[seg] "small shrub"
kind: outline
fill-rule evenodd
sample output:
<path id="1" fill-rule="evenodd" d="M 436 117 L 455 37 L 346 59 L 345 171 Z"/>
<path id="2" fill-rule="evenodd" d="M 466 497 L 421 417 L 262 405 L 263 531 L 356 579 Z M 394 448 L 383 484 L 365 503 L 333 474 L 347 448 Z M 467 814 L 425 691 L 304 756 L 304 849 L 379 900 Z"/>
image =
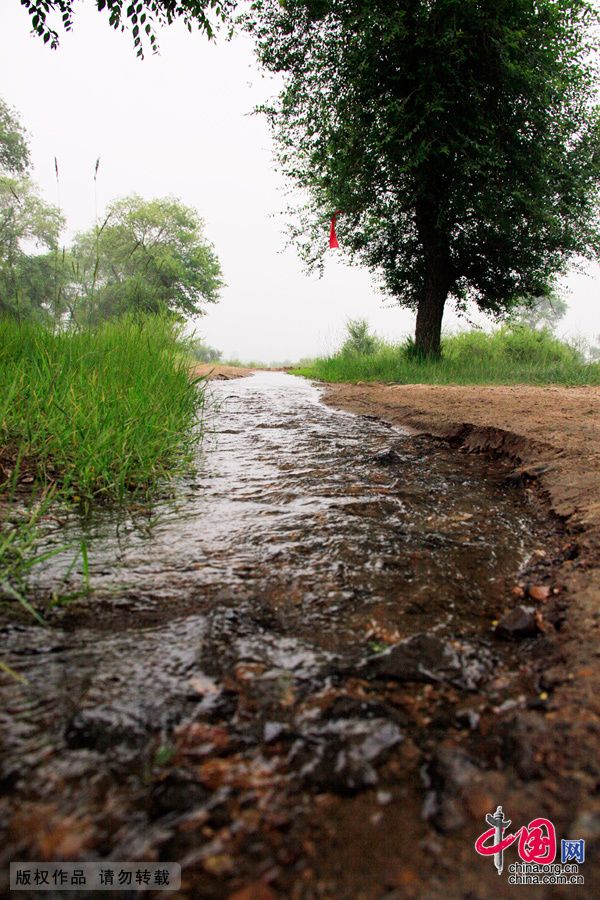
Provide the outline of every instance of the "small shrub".
<path id="1" fill-rule="evenodd" d="M 351 319 L 346 323 L 347 337 L 341 349 L 341 353 L 346 356 L 359 355 L 370 355 L 376 351 L 380 343 L 377 337 L 369 332 L 369 327 L 366 319 Z"/>

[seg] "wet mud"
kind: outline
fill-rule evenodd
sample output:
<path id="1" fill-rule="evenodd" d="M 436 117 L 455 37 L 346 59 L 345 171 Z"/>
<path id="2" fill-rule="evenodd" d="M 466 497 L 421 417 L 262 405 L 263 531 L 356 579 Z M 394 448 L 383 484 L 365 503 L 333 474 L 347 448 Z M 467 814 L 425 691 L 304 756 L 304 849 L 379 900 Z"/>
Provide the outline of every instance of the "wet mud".
<path id="1" fill-rule="evenodd" d="M 534 490 L 515 487 L 504 464 L 484 456 L 461 455 L 433 440 L 323 406 L 316 386 L 282 373 L 259 373 L 239 381 L 213 382 L 214 411 L 195 473 L 176 486 L 175 498 L 122 515 L 104 510 L 88 523 L 66 522 L 49 540 L 88 540 L 92 593 L 52 613 L 48 627 L 8 621 L 2 627 L 2 659 L 27 681 L 17 681 L 1 671 L 0 870 L 12 859 L 138 859 L 179 861 L 184 869 L 181 896 L 209 898 L 482 897 L 505 894 L 491 863 L 475 856 L 472 842 L 485 828 L 485 815 L 503 802 L 528 812 L 528 785 L 544 776 L 544 725 L 535 712 L 548 698 L 539 674 L 552 658 L 552 635 L 565 612 L 553 598 L 552 566 L 570 550 L 565 537 Z M 35 586 L 40 595 L 53 590 L 65 564 L 60 555 L 51 560 Z"/>

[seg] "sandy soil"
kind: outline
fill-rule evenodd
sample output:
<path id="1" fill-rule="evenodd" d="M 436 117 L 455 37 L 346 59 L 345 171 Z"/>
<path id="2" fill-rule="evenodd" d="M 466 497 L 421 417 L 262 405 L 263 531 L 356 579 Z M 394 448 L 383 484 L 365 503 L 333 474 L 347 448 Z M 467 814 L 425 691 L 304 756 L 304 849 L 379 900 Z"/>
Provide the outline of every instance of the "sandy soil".
<path id="1" fill-rule="evenodd" d="M 245 377 L 252 374 L 255 370 L 250 368 L 232 366 L 215 363 L 203 363 L 196 365 L 193 369 L 193 375 L 196 377 L 202 377 L 211 380 L 227 380 L 236 378 Z"/>
<path id="2" fill-rule="evenodd" d="M 464 452 L 488 452 L 514 461 L 514 484 L 536 483 L 548 498 L 552 509 L 564 522 L 574 549 L 554 566 L 554 590 L 565 612 L 558 628 L 549 628 L 540 664 L 539 730 L 533 724 L 529 737 L 533 759 L 543 760 L 544 778 L 525 779 L 524 788 L 543 809 L 552 796 L 571 823 L 572 836 L 588 840 L 588 860 L 597 859 L 600 846 L 600 508 L 600 388 L 577 388 L 514 386 L 327 385 L 324 398 L 329 404 L 364 415 L 372 416 L 444 439 Z M 540 613 L 545 616 L 548 600 L 540 604 Z M 584 897 L 593 889 L 586 884 Z"/>

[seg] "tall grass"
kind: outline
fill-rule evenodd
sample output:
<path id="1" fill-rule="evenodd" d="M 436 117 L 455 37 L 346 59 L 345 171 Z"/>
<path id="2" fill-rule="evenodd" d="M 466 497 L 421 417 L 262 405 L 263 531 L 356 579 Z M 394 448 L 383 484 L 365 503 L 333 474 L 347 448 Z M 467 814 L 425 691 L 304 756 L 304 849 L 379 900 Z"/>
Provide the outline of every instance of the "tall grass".
<path id="1" fill-rule="evenodd" d="M 438 359 L 417 359 L 411 340 L 400 344 L 392 344 L 379 341 L 373 352 L 367 353 L 341 351 L 329 357 L 317 359 L 308 364 L 295 369 L 295 373 L 327 382 L 379 381 L 388 383 L 471 384 L 525 384 L 600 385 L 600 363 L 587 363 L 577 350 L 544 330 L 537 331 L 523 326 L 506 326 L 490 334 L 479 331 L 467 332 L 445 337 L 442 343 L 442 357 Z"/>
<path id="2" fill-rule="evenodd" d="M 77 332 L 54 332 L 34 323 L 0 319 L 0 594 L 18 601 L 35 614 L 25 597 L 26 576 L 31 568 L 47 557 L 38 551 L 40 526 L 51 502 L 75 502 L 87 510 L 94 502 L 121 501 L 129 494 L 147 493 L 160 482 L 181 472 L 191 461 L 193 449 L 201 435 L 200 418 L 204 400 L 203 390 L 190 377 L 190 358 L 177 326 L 162 317 L 126 318 L 106 323 L 96 329 Z M 88 563 L 85 545 L 80 549 L 85 571 Z M 26 503 L 14 504 L 15 494 L 28 498 Z"/>
<path id="3" fill-rule="evenodd" d="M 156 316 L 140 320 L 125 318 L 104 324 L 96 329 L 77 332 L 54 332 L 26 322 L 0 320 L 0 435 L 0 459 L 20 455 L 21 465 L 39 484 L 57 483 L 62 498 L 90 501 L 94 499 L 122 499 L 127 492 L 144 490 L 176 471 L 190 459 L 191 448 L 198 438 L 198 430 L 194 428 L 204 395 L 189 378 L 189 363 L 177 330 L 169 321 Z"/>

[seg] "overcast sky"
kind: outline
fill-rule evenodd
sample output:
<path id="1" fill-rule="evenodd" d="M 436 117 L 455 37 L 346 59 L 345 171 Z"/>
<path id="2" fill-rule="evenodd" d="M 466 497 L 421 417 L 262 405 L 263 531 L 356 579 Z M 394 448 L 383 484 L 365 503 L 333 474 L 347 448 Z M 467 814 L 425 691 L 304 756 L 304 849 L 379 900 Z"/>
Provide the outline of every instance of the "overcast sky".
<path id="1" fill-rule="evenodd" d="M 293 359 L 333 350 L 341 338 L 347 317 L 365 316 L 379 334 L 395 340 L 413 329 L 413 314 L 391 305 L 373 285 L 368 272 L 346 265 L 335 251 L 329 253 L 324 278 L 306 276 L 293 249 L 284 250 L 285 234 L 283 183 L 274 166 L 269 131 L 264 119 L 251 113 L 256 105 L 277 91 L 277 81 L 263 77 L 254 61 L 250 42 L 245 38 L 209 44 L 204 37 L 177 26 L 160 32 L 160 55 L 137 60 L 129 36 L 115 33 L 87 0 L 78 5 L 74 32 L 61 38 L 61 47 L 55 52 L 30 35 L 29 17 L 17 0 L 3 0 L 0 15 L 0 95 L 18 110 L 31 136 L 35 178 L 47 200 L 60 203 L 72 233 L 92 226 L 95 214 L 93 171 L 96 158 L 101 157 L 98 184 L 99 211 L 115 198 L 136 192 L 147 198 L 172 194 L 199 210 L 205 221 L 207 237 L 215 244 L 227 284 L 220 300 L 199 323 L 199 333 L 228 357 L 267 361 Z M 600 333 L 600 268 L 594 265 L 587 275 L 571 274 L 565 283 L 565 298 L 571 307 L 560 331 L 590 337 Z M 449 311 L 445 324 L 455 328 L 459 320 Z M 58 194 L 53 157 L 59 162 L 60 185 Z"/>

